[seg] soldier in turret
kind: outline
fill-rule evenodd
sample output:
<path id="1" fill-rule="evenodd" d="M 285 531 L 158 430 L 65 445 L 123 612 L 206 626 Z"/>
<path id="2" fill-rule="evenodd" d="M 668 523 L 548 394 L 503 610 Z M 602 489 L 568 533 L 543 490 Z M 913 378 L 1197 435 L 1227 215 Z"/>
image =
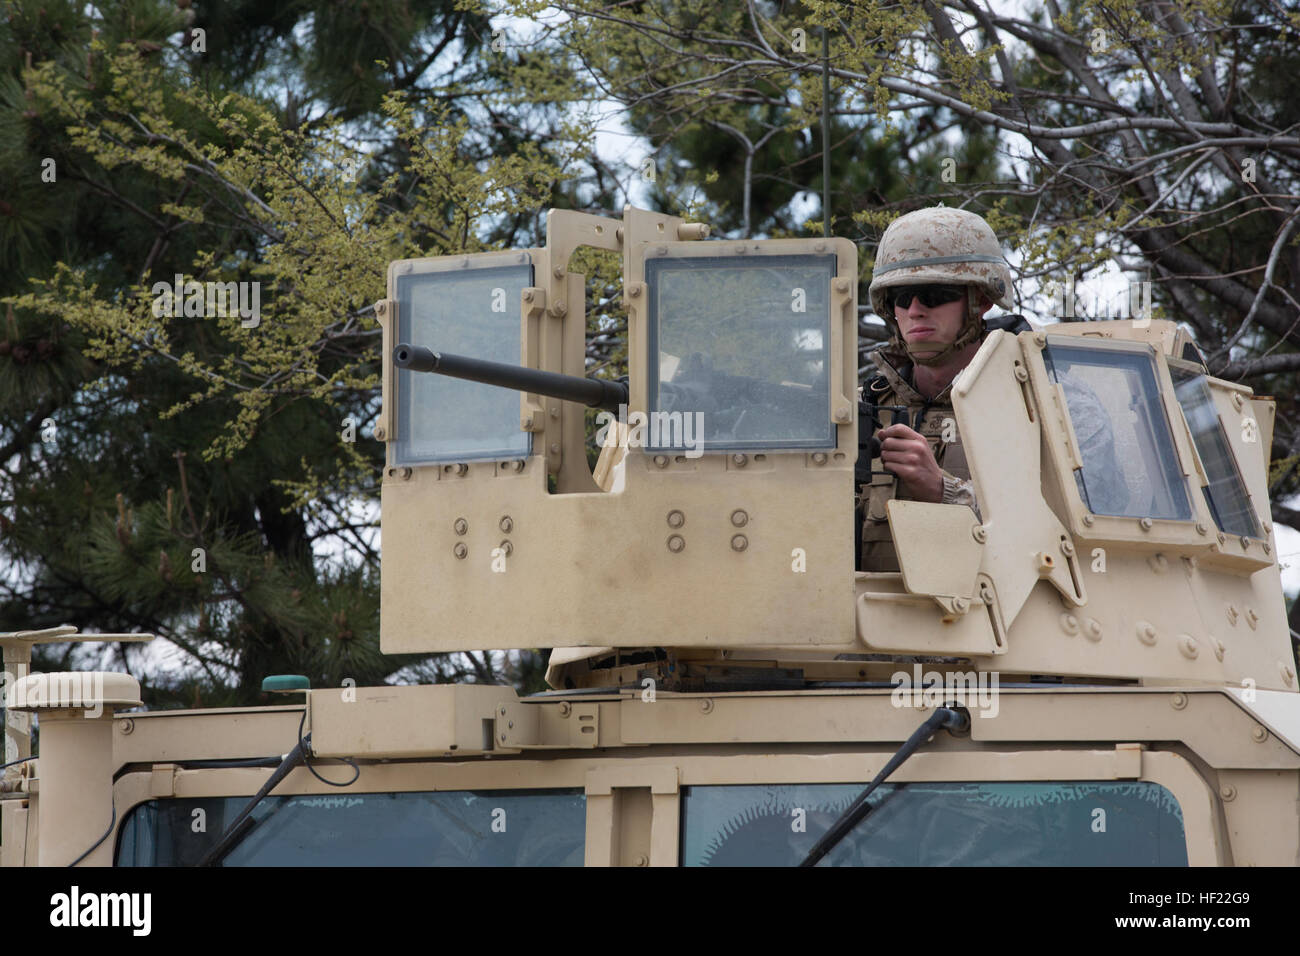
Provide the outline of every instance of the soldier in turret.
<path id="1" fill-rule="evenodd" d="M 869 292 L 873 308 L 890 330 L 890 341 L 868 353 L 877 369 L 863 386 L 865 400 L 879 406 L 906 406 L 908 423 L 895 422 L 875 432 L 880 443 L 879 462 L 869 483 L 861 485 L 858 505 L 861 528 L 860 570 L 898 571 L 886 508 L 890 498 L 970 506 L 978 518 L 979 506 L 953 412 L 951 389 L 954 379 L 974 358 L 987 332 L 984 317 L 993 304 L 1011 308 L 1010 271 L 992 227 L 976 213 L 939 206 L 905 214 L 890 224 L 880 241 Z M 1113 430 L 1105 407 L 1084 380 L 1062 377 L 1082 451 L 1095 478 L 1093 507 L 1104 513 L 1123 514 L 1130 496 L 1115 456 Z M 1022 317 L 1012 315 L 997 324 L 1015 333 L 1032 328 Z"/>
<path id="2" fill-rule="evenodd" d="M 880 465 L 895 478 L 878 474 L 859 489 L 863 531 L 860 568 L 871 571 L 898 570 L 887 520 L 886 505 L 891 498 L 968 505 L 979 511 L 954 419 L 950 391 L 955 376 L 972 361 L 984 337 L 984 314 L 995 304 L 1010 308 L 1010 272 L 994 232 L 982 217 L 964 210 L 936 207 L 905 214 L 890 224 L 879 244 L 870 290 L 872 306 L 892 333 L 889 342 L 869 354 L 877 369 L 864 386 L 864 399 L 877 405 L 907 406 L 909 424 L 897 422 L 879 430 Z"/>

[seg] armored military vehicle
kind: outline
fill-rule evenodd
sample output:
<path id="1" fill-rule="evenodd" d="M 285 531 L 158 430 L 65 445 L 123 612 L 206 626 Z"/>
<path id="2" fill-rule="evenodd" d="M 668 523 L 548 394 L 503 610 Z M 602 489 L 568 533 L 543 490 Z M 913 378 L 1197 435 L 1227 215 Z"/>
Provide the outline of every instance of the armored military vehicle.
<path id="1" fill-rule="evenodd" d="M 854 570 L 855 467 L 879 415 L 858 395 L 857 249 L 848 239 L 710 240 L 706 226 L 629 206 L 620 219 L 552 209 L 546 247 L 394 262 L 380 303 L 385 363 L 377 437 L 388 444 L 382 484 L 382 647 L 388 654 L 549 647 L 549 691 L 522 698 L 507 685 L 303 687 L 304 681 L 267 675 L 284 702 L 264 707 L 156 712 L 138 710 L 138 683 L 126 674 L 26 674 L 34 641 L 123 638 L 58 631 L 3 635 L 9 704 L 0 843 L 3 865 L 764 865 L 1017 864 L 1294 865 L 1300 852 L 1300 702 L 1266 488 L 1274 403 L 1208 374 L 1187 334 L 1170 321 L 1068 323 L 1024 332 L 994 328 L 953 387 L 952 440 L 962 441 L 979 508 L 893 499 L 888 506 L 898 572 Z M 626 382 L 584 380 L 584 277 L 568 267 L 582 245 L 622 255 L 629 373 Z M 587 464 L 588 407 L 600 409 L 600 459 Z M 39 758 L 28 760 L 30 714 L 40 719 Z M 1107 427 L 1104 455 L 1081 430 Z"/>

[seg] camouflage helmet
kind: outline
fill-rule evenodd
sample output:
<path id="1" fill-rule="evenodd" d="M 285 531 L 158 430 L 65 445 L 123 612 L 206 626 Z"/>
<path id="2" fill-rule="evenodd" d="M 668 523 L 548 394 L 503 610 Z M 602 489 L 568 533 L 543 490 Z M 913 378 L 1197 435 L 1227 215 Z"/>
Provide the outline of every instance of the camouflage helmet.
<path id="1" fill-rule="evenodd" d="M 969 289 L 966 324 L 954 343 L 937 355 L 912 357 L 927 364 L 935 362 L 981 337 L 983 325 L 976 311 L 979 291 L 1004 309 L 1012 308 L 1010 269 L 993 230 L 981 216 L 965 210 L 937 206 L 902 215 L 888 226 L 879 244 L 869 291 L 872 307 L 891 330 L 894 348 L 908 352 L 902 340 L 893 313 L 885 304 L 887 290 L 892 287 L 928 284 L 966 285 Z"/>

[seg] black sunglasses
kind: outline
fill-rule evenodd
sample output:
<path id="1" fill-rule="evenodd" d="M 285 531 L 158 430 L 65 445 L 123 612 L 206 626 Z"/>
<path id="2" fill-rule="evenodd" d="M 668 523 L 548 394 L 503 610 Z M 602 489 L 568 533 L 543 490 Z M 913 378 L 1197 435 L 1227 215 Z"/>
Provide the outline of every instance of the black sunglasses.
<path id="1" fill-rule="evenodd" d="M 966 295 L 966 288 L 962 286 L 938 285 L 919 285 L 912 287 L 901 287 L 889 290 L 887 301 L 890 308 L 909 308 L 915 295 L 924 307 L 931 308 L 959 300 Z"/>

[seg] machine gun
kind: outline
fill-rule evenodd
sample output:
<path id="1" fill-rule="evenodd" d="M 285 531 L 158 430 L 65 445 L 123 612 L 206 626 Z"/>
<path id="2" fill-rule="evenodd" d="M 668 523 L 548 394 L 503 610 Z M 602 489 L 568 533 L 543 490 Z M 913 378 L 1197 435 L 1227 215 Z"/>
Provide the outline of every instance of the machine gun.
<path id="1" fill-rule="evenodd" d="M 430 372 L 496 386 L 506 387 L 616 412 L 620 406 L 629 403 L 627 382 L 584 378 L 446 353 L 408 344 L 399 344 L 393 351 L 394 366 L 411 371 Z"/>
<path id="2" fill-rule="evenodd" d="M 797 433 L 806 429 L 809 421 L 825 420 L 825 391 L 813 386 L 769 382 L 747 376 L 731 375 L 715 371 L 702 353 L 694 353 L 685 360 L 672 381 L 658 382 L 660 412 L 706 413 L 710 420 L 710 440 L 723 442 L 735 439 L 769 438 L 782 433 Z M 583 378 L 441 352 L 401 343 L 393 351 L 393 364 L 400 369 L 434 373 L 529 392 L 615 412 L 630 402 L 626 379 L 615 381 Z"/>

